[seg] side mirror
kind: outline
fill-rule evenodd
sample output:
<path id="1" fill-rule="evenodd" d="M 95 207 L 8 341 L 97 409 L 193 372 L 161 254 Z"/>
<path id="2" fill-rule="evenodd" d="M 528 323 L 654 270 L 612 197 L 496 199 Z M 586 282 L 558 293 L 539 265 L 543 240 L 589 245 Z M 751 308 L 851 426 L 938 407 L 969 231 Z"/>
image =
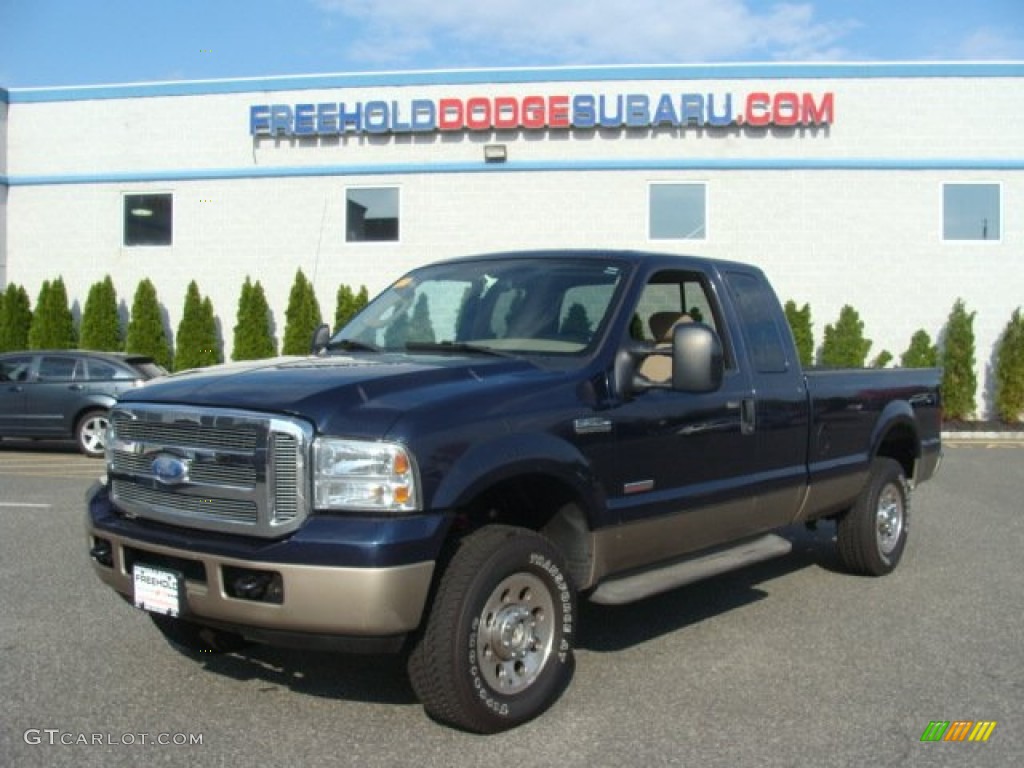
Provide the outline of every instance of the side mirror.
<path id="1" fill-rule="evenodd" d="M 721 341 L 717 333 L 708 326 L 700 323 L 688 323 L 678 325 L 674 328 L 672 340 L 672 378 L 671 385 L 673 390 L 694 393 L 706 393 L 715 391 L 720 388 L 724 373 L 724 355 Z"/>
<path id="2" fill-rule="evenodd" d="M 330 327 L 326 324 L 321 324 L 315 329 L 311 343 L 311 353 L 315 355 L 323 351 L 327 346 L 330 340 Z"/>

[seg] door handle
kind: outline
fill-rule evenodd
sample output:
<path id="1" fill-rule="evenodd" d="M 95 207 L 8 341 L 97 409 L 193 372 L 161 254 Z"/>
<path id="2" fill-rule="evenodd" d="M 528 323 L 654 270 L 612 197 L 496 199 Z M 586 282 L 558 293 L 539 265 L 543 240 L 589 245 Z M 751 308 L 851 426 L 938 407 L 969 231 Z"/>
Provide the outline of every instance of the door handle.
<path id="1" fill-rule="evenodd" d="M 81 391 L 85 389 L 84 385 L 78 384 L 73 384 L 68 386 L 69 390 L 74 391 Z"/>
<path id="2" fill-rule="evenodd" d="M 756 430 L 756 401 L 752 398 L 744 398 L 741 402 L 741 433 L 744 435 L 753 435 Z"/>

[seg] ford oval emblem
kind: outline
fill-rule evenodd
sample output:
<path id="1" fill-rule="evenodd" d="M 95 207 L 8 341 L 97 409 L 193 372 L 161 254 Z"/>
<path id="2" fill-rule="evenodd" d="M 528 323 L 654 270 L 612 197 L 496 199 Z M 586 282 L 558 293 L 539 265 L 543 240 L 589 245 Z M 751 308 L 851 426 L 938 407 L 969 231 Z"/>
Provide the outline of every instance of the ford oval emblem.
<path id="1" fill-rule="evenodd" d="M 180 484 L 188 480 L 189 461 L 176 455 L 165 453 L 161 453 L 154 458 L 151 464 L 151 471 L 156 480 L 167 485 Z"/>

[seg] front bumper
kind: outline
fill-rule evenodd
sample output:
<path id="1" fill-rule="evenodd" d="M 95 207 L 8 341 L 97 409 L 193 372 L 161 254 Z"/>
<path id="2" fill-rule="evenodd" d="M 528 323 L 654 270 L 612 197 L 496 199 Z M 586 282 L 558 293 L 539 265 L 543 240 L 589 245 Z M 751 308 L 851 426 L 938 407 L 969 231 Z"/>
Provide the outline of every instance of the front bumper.
<path id="1" fill-rule="evenodd" d="M 375 541 L 355 524 L 358 542 L 349 537 L 332 543 L 322 524 L 304 538 L 300 531 L 285 541 L 262 541 L 177 529 L 125 518 L 112 509 L 104 488 L 100 485 L 89 492 L 86 526 L 93 567 L 100 579 L 130 601 L 133 594 L 132 566 L 139 563 L 174 569 L 184 574 L 183 618 L 201 624 L 228 627 L 254 639 L 285 645 L 302 644 L 282 641 L 289 636 L 370 638 L 402 635 L 419 627 L 434 572 L 434 560 L 423 556 L 433 549 L 432 540 L 444 532 L 440 520 L 388 521 L 406 530 L 403 536 L 392 529 L 390 542 Z M 273 599 L 240 597 L 230 582 L 240 572 L 277 574 L 280 589 Z M 345 519 L 333 518 L 334 527 L 347 528 Z M 409 539 L 425 533 L 429 535 L 417 545 Z M 108 553 L 100 559 L 95 556 L 99 544 Z"/>

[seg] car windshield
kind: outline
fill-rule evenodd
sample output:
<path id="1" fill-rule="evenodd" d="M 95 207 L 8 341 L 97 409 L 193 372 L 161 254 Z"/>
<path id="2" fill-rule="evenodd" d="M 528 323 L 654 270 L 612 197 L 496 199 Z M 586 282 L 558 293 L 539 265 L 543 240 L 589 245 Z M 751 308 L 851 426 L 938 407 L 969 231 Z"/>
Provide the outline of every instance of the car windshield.
<path id="1" fill-rule="evenodd" d="M 471 260 L 432 265 L 407 274 L 380 295 L 331 339 L 330 348 L 366 348 L 389 351 L 515 354 L 582 354 L 603 330 L 624 280 L 625 266 L 613 260 L 552 258 L 546 259 Z"/>

